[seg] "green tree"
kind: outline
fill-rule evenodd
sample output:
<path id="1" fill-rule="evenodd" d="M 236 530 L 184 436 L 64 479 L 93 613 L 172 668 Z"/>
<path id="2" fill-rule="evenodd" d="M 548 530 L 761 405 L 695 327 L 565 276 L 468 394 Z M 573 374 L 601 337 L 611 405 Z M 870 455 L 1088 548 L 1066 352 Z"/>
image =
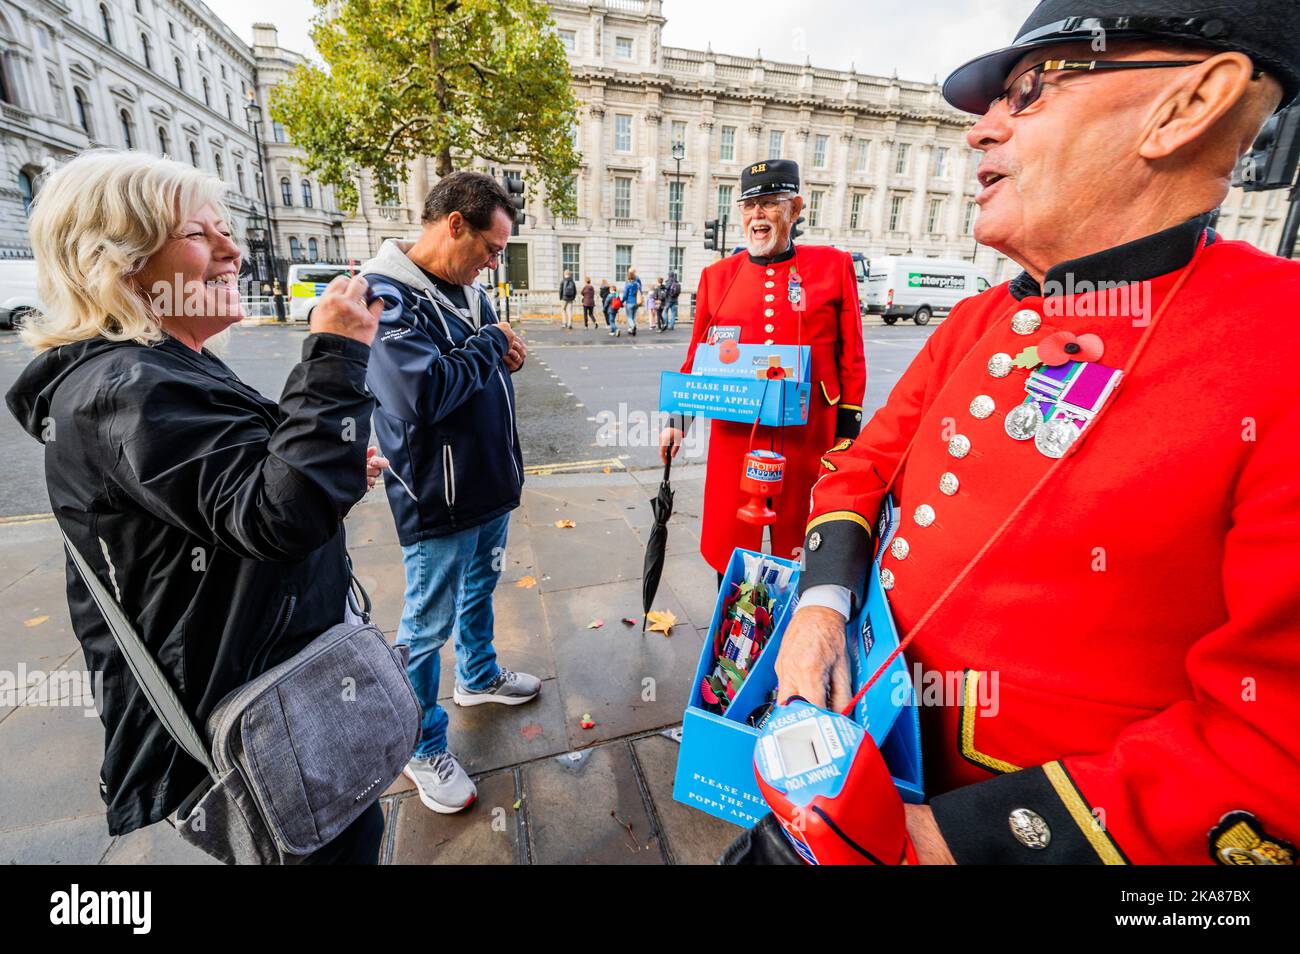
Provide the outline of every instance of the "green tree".
<path id="1" fill-rule="evenodd" d="M 380 201 L 393 201 L 408 160 L 431 156 L 438 177 L 452 172 L 457 161 L 476 156 L 497 164 L 524 163 L 544 185 L 547 206 L 557 215 L 574 214 L 573 174 L 580 160 L 571 138 L 577 115 L 567 60 L 546 4 L 533 0 L 313 0 L 317 8 L 311 36 L 325 64 L 302 63 L 271 94 L 271 113 L 305 154 L 304 164 L 322 182 L 334 185 L 340 204 L 350 212 L 358 206 L 357 173 L 371 169 Z"/>

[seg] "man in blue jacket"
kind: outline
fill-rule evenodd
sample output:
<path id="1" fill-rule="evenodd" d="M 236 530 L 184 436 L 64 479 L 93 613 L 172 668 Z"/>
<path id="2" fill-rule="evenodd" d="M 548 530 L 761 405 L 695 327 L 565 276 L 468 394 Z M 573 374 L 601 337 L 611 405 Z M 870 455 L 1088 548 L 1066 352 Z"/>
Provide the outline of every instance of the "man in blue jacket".
<path id="1" fill-rule="evenodd" d="M 493 647 L 493 594 L 503 563 L 510 511 L 519 505 L 524 475 L 510 374 L 522 366 L 527 350 L 507 322 L 498 322 L 485 290 L 474 282 L 481 269 L 494 267 L 511 234 L 513 204 L 504 189 L 487 175 L 462 170 L 442 178 L 424 200 L 422 233 L 414 243 L 389 240 L 361 271 L 384 303 L 366 380 L 376 400 L 374 431 L 390 469 L 385 485 L 403 553 L 407 592 L 397 640 L 410 646 L 408 672 L 424 711 L 419 744 L 406 770 L 425 805 L 441 814 L 461 811 L 475 800 L 476 788 L 447 746 L 448 713 L 437 703 L 441 646 L 455 632 L 456 670 L 452 701 L 462 706 L 496 703 L 517 706 L 538 696 L 540 679 L 499 667 Z"/>

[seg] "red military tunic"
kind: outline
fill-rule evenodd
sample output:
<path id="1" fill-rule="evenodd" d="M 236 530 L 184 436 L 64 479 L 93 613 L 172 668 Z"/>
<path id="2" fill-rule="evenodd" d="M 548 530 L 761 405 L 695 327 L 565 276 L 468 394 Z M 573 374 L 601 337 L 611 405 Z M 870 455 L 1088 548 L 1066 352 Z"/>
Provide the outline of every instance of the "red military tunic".
<path id="1" fill-rule="evenodd" d="M 1300 299 L 1300 266 L 1206 233 L 1204 216 L 1175 229 L 1056 268 L 1046 277 L 1150 279 L 1146 315 L 1122 312 L 1104 292 L 1046 298 L 1027 276 L 964 301 L 938 329 L 851 447 L 830 454 L 813 496 L 803 587 L 839 583 L 860 596 L 871 549 L 871 526 L 887 489 L 900 500 L 901 524 L 881 567 L 910 663 L 926 671 L 919 684 L 927 790 L 938 824 L 959 862 L 1235 863 L 1293 859 L 1300 834 L 1300 406 L 1300 326 L 1287 317 Z M 1103 339 L 1102 364 L 1124 371 L 1119 387 L 1063 458 L 1054 460 L 1004 431 L 1005 415 L 1023 399 L 1028 371 L 993 357 L 1014 355 L 1060 330 Z M 1051 832 L 1046 848 L 1015 835 L 1013 813 L 1035 812 Z"/>
<path id="2" fill-rule="evenodd" d="M 697 346 L 707 339 L 709 327 L 739 326 L 741 344 L 808 345 L 811 349 L 811 393 L 807 424 L 780 428 L 760 427 L 751 444 L 752 425 L 716 420 L 711 422 L 700 550 L 708 563 L 720 572 L 724 570 L 735 547 L 759 549 L 763 528 L 739 521 L 735 512 L 747 500 L 739 490 L 744 455 L 754 447 L 780 451 L 787 459 L 782 494 L 772 505 L 779 516 L 771 531 L 773 555 L 789 558 L 802 546 L 808 513 L 809 492 L 817 476 L 821 456 L 842 436 L 856 436 L 859 429 L 866 374 L 856 277 L 849 253 L 824 246 L 796 246 L 793 253 L 760 262 L 741 252 L 710 265 L 702 272 L 698 288 L 692 341 L 681 370 L 690 373 Z M 801 279 L 806 310 L 796 314 L 789 299 L 789 278 L 792 265 Z"/>

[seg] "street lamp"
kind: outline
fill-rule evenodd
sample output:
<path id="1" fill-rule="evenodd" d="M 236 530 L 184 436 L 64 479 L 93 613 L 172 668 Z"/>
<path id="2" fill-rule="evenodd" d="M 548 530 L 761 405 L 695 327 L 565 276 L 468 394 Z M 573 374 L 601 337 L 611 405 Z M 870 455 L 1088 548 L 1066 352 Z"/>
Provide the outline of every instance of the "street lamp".
<path id="1" fill-rule="evenodd" d="M 260 134 L 260 128 L 262 120 L 262 109 L 256 101 L 253 90 L 249 90 L 245 107 L 246 119 L 252 129 L 254 135 L 262 197 L 267 217 L 267 240 L 265 244 L 268 275 L 272 283 L 274 306 L 277 320 L 281 321 L 285 320 L 285 308 L 276 270 L 274 254 L 275 240 L 273 219 L 267 186 L 267 177 Z"/>
<path id="2" fill-rule="evenodd" d="M 671 154 L 676 163 L 675 181 L 677 186 L 678 204 L 674 218 L 674 250 L 680 248 L 679 234 L 684 200 L 681 183 L 681 163 L 685 156 L 685 145 L 680 139 L 672 144 Z M 670 253 L 670 280 L 674 279 L 680 283 L 685 276 L 674 276 L 671 267 L 672 259 L 674 253 Z M 679 267 L 684 271 L 684 254 Z"/>

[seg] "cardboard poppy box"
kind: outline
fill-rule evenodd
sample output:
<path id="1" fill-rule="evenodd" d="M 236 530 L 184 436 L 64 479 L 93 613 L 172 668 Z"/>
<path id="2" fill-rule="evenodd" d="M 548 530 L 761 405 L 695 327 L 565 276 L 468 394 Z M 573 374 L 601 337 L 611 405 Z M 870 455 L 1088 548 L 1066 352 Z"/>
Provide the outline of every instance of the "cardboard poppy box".
<path id="1" fill-rule="evenodd" d="M 731 339 L 698 345 L 690 374 L 666 371 L 661 375 L 660 410 L 666 413 L 678 413 L 753 424 L 756 417 L 761 424 L 769 426 L 803 424 L 807 420 L 810 385 L 810 350 L 809 346 L 741 345 Z"/>
<path id="2" fill-rule="evenodd" d="M 759 729 L 747 722 L 750 715 L 770 698 L 777 686 L 775 663 L 784 631 L 797 605 L 798 564 L 764 555 L 769 564 L 794 567 L 788 593 L 776 609 L 772 636 L 723 715 L 706 709 L 701 686 L 715 666 L 715 634 L 722 619 L 723 597 L 732 581 L 743 578 L 744 556 L 753 552 L 739 549 L 733 552 L 697 668 L 682 727 L 682 737 L 673 790 L 673 799 L 742 827 L 752 827 L 768 809 L 758 789 L 752 760 Z M 899 654 L 854 707 L 853 718 L 875 739 L 903 801 L 918 804 L 924 801 L 918 715 L 913 687 L 903 655 Z M 862 686 L 898 646 L 898 638 L 884 593 L 878 583 L 878 565 L 873 571 L 866 603 L 846 628 L 847 649 L 854 693 Z M 889 521 L 893 519 L 892 508 L 887 505 Z"/>

